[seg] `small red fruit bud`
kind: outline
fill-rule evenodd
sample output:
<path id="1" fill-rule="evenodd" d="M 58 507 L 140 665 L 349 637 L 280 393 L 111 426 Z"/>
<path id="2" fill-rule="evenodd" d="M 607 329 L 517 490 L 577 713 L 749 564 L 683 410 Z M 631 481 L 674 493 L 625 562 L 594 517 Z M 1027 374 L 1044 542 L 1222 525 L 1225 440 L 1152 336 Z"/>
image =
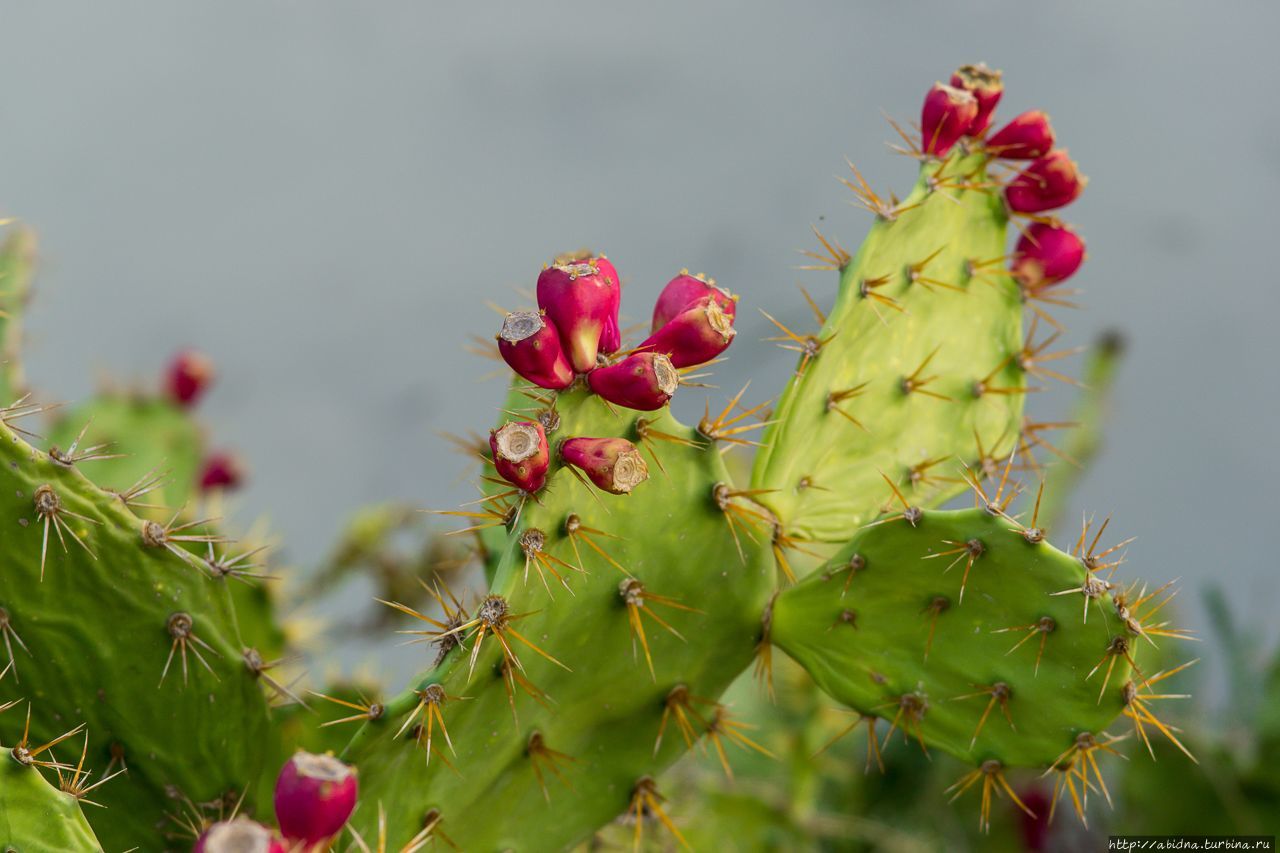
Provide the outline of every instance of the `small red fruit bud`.
<path id="1" fill-rule="evenodd" d="M 185 350 L 178 353 L 171 361 L 167 369 L 166 381 L 167 391 L 170 397 L 181 406 L 186 407 L 194 406 L 212 383 L 215 373 L 213 362 L 206 356 L 194 350 Z"/>
<path id="2" fill-rule="evenodd" d="M 355 807 L 357 796 L 357 780 L 355 770 L 328 754 L 315 754 L 299 751 L 285 763 L 278 777 L 274 793 L 274 807 L 281 831 L 287 839 L 312 844 L 331 838 L 342 829 Z"/>
<path id="3" fill-rule="evenodd" d="M 1024 160 L 1034 159 L 1045 156 L 1052 150 L 1055 137 L 1047 114 L 1040 111 L 1028 111 L 1017 116 L 987 140 L 986 149 L 997 157 L 1005 159 Z"/>
<path id="4" fill-rule="evenodd" d="M 241 816 L 231 820 L 214 823 L 198 839 L 193 849 L 193 853 L 286 853 L 287 848 L 268 828 L 245 817 Z"/>
<path id="5" fill-rule="evenodd" d="M 620 438 L 598 438 L 580 437 L 565 440 L 560 447 L 560 457 L 567 464 L 581 470 L 598 488 L 613 494 L 627 494 L 632 488 L 648 479 L 647 465 L 637 448 L 628 440 Z"/>
<path id="6" fill-rule="evenodd" d="M 1016 244 L 1010 271 L 1017 282 L 1025 289 L 1034 291 L 1057 284 L 1073 275 L 1080 267 L 1085 257 L 1085 244 L 1069 227 L 1036 222 L 1030 226 Z"/>
<path id="7" fill-rule="evenodd" d="M 489 442 L 496 470 L 501 477 L 523 491 L 532 493 L 541 489 L 545 483 L 550 459 L 549 449 L 543 427 L 538 422 L 511 422 L 491 432 Z"/>
<path id="8" fill-rule="evenodd" d="M 1012 212 L 1035 213 L 1062 207 L 1073 201 L 1079 196 L 1087 182 L 1086 178 L 1078 173 L 1078 169 L 1065 150 L 1054 150 L 1044 157 L 1034 161 L 1011 181 L 1005 190 L 1005 197 Z"/>
<path id="9" fill-rule="evenodd" d="M 239 489 L 245 478 L 245 467 L 239 457 L 230 452 L 215 452 L 206 457 L 200 476 L 199 487 L 202 492 L 208 492 L 216 489 L 227 490 Z"/>
<path id="10" fill-rule="evenodd" d="M 668 356 L 653 352 L 638 352 L 613 365 L 597 368 L 588 375 L 588 384 L 592 391 L 609 402 L 635 410 L 648 411 L 659 409 L 667 404 L 679 385 L 679 375 Z"/>
<path id="11" fill-rule="evenodd" d="M 690 275 L 687 270 L 682 270 L 680 274 L 671 280 L 664 288 L 655 304 L 651 329 L 655 332 L 693 303 L 704 297 L 713 297 L 722 311 L 732 320 L 736 314 L 736 304 L 738 297 L 717 286 L 714 279 L 708 279 L 702 275 Z"/>
<path id="12" fill-rule="evenodd" d="M 977 113 L 967 131 L 967 135 L 979 136 L 988 128 L 993 113 L 1003 93 L 1002 72 L 988 68 L 983 62 L 975 65 L 963 65 L 951 76 L 950 85 L 971 92 L 977 100 Z"/>
<path id="13" fill-rule="evenodd" d="M 556 328 L 549 319 L 537 312 L 515 312 L 507 315 L 498 336 L 499 353 L 510 367 L 523 378 L 541 387 L 558 390 L 568 387 L 574 381 L 574 371 L 564 354 L 560 338 Z"/>
<path id="14" fill-rule="evenodd" d="M 922 135 L 922 146 L 925 154 L 944 158 L 958 140 L 967 133 L 978 113 L 978 102 L 974 94 L 963 89 L 939 83 L 935 84 L 927 94 L 923 104 L 921 117 Z"/>
<path id="15" fill-rule="evenodd" d="M 607 329 L 612 329 L 604 343 L 620 345 L 617 322 L 620 299 L 620 288 L 616 271 L 606 258 L 590 257 L 585 259 L 556 263 L 542 271 L 537 282 L 537 302 L 559 332 L 567 356 L 575 371 L 583 374 L 596 367 L 596 357 Z"/>
<path id="16" fill-rule="evenodd" d="M 728 347 L 736 334 L 733 324 L 734 315 L 721 309 L 721 300 L 714 296 L 705 296 L 692 303 L 654 333 L 637 347 L 637 351 L 651 351 L 666 354 L 677 369 L 700 364 L 713 360 Z"/>

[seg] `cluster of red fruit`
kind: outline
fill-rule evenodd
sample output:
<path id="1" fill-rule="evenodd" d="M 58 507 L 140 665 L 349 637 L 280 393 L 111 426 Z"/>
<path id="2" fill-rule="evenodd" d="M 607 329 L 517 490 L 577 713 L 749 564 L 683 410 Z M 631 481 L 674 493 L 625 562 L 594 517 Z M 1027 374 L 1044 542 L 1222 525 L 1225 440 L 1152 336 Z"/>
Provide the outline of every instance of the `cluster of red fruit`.
<path id="1" fill-rule="evenodd" d="M 1079 196 L 1087 182 L 1063 149 L 1054 149 L 1055 137 L 1047 115 L 1039 110 L 1024 112 L 988 137 L 991 118 L 1004 90 L 1000 73 L 980 64 L 963 66 L 952 75 L 949 85 L 937 82 L 925 97 L 921 119 L 923 153 L 943 159 L 964 136 L 982 141 L 983 150 L 1002 160 L 1032 161 L 1005 186 L 1004 197 L 1010 212 L 1031 215 L 1034 221 L 1025 229 L 1015 248 L 1010 271 L 1023 290 L 1033 294 L 1066 280 L 1078 270 L 1086 255 L 1083 241 L 1068 226 L 1039 214 L 1066 206 Z"/>
<path id="2" fill-rule="evenodd" d="M 498 350 L 509 366 L 523 378 L 542 388 L 561 391 L 580 381 L 606 402 L 639 411 L 656 411 L 668 403 L 680 383 L 679 370 L 708 362 L 720 355 L 733 341 L 736 298 L 703 276 L 682 272 L 665 286 L 655 305 L 650 336 L 622 356 L 611 359 L 622 347 L 618 315 L 622 290 L 616 270 L 606 257 L 567 257 L 542 270 L 537 283 L 538 311 L 509 313 L 498 336 Z M 559 443 L 559 459 L 586 475 L 597 487 L 614 494 L 624 494 L 647 477 L 647 466 L 633 443 L 623 438 L 572 437 Z M 545 484 L 551 457 L 543 424 L 536 421 L 511 422 L 491 433 L 490 444 L 497 473 L 514 486 L 527 493 L 537 492 Z"/>
<path id="3" fill-rule="evenodd" d="M 295 850 L 311 851 L 322 849 L 346 824 L 356 805 L 358 788 L 355 770 L 328 754 L 319 755 L 299 751 L 285 764 L 278 777 L 274 794 L 274 805 L 280 833 L 244 816 L 215 823 L 204 832 L 196 843 L 193 853 L 284 853 Z"/>

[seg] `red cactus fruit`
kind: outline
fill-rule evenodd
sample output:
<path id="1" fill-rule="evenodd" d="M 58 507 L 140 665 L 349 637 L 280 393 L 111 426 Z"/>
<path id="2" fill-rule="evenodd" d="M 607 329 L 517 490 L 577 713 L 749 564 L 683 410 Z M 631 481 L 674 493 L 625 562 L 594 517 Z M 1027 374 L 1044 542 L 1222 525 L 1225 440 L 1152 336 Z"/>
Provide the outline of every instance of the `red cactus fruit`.
<path id="1" fill-rule="evenodd" d="M 599 352 L 606 355 L 614 353 L 621 348 L 621 333 L 617 317 L 612 317 L 606 323 L 601 335 L 599 346 Z"/>
<path id="2" fill-rule="evenodd" d="M 501 477 L 518 488 L 531 493 L 540 490 L 545 483 L 550 461 L 549 448 L 543 427 L 538 422 L 511 422 L 491 432 L 489 442 L 496 470 Z"/>
<path id="3" fill-rule="evenodd" d="M 1053 150 L 1046 156 L 1034 161 L 1005 187 L 1005 197 L 1009 207 L 1014 212 L 1035 213 L 1062 207 L 1072 202 L 1079 196 L 1087 182 L 1065 150 Z"/>
<path id="4" fill-rule="evenodd" d="M 274 795 L 275 812 L 282 833 L 289 840 L 313 844 L 332 837 L 342 829 L 355 807 L 358 787 L 355 769 L 328 754 L 315 754 L 299 751 L 285 763 L 277 779 Z"/>
<path id="5" fill-rule="evenodd" d="M 690 275 L 687 270 L 682 270 L 680 274 L 668 282 L 656 301 L 652 320 L 651 331 L 655 332 L 693 303 L 704 297 L 711 297 L 715 299 L 722 312 L 732 320 L 736 314 L 736 304 L 738 297 L 717 286 L 714 279 L 709 279 L 702 275 Z"/>
<path id="6" fill-rule="evenodd" d="M 640 352 L 631 355 L 616 364 L 598 368 L 588 374 L 588 384 L 592 391 L 609 402 L 635 410 L 648 411 L 659 409 L 667 404 L 679 385 L 679 375 L 668 356 L 653 352 Z"/>
<path id="7" fill-rule="evenodd" d="M 197 351 L 188 349 L 180 352 L 171 359 L 166 372 L 166 389 L 170 397 L 181 406 L 186 407 L 194 406 L 207 390 L 213 381 L 215 374 L 213 362 L 205 355 Z"/>
<path id="8" fill-rule="evenodd" d="M 607 258 L 600 256 L 596 260 L 597 265 L 603 275 L 618 285 L 616 298 L 612 313 L 606 323 L 601 335 L 598 352 L 608 355 L 617 352 L 621 347 L 621 332 L 618 315 L 620 307 L 621 288 L 621 281 L 614 266 Z"/>
<path id="9" fill-rule="evenodd" d="M 637 448 L 628 440 L 621 438 L 603 438 L 579 437 L 565 440 L 560 446 L 559 455 L 564 462 L 583 472 L 598 488 L 613 494 L 625 494 L 648 478 L 647 465 Z"/>
<path id="10" fill-rule="evenodd" d="M 242 816 L 228 821 L 221 821 L 213 824 L 199 837 L 193 849 L 193 853 L 286 853 L 287 848 L 284 843 L 277 838 L 270 829 L 246 817 Z"/>
<path id="11" fill-rule="evenodd" d="M 541 387 L 560 390 L 567 387 L 574 381 L 575 373 L 564 353 L 558 331 L 549 319 L 538 312 L 516 312 L 507 314 L 498 337 L 498 349 L 505 362 L 523 378 Z"/>
<path id="12" fill-rule="evenodd" d="M 935 84 L 925 97 L 921 113 L 922 145 L 924 153 L 938 157 L 945 157 L 956 142 L 967 133 L 978 113 L 978 101 L 974 94 L 964 89 L 940 83 Z"/>
<path id="13" fill-rule="evenodd" d="M 576 372 L 584 373 L 594 368 L 603 337 L 606 345 L 620 345 L 617 322 L 620 299 L 620 287 L 616 271 L 610 262 L 602 257 L 589 257 L 582 260 L 558 261 L 542 271 L 537 282 L 537 302 L 559 332 L 568 360 Z"/>
<path id="14" fill-rule="evenodd" d="M 1055 139 L 1048 115 L 1043 112 L 1034 110 L 1020 114 L 989 138 L 986 145 L 988 151 L 1000 158 L 1006 159 L 1023 160 L 1035 159 L 1046 155 L 1052 150 Z"/>
<path id="15" fill-rule="evenodd" d="M 733 328 L 734 315 L 723 311 L 717 296 L 706 296 L 695 301 L 660 328 L 638 346 L 636 351 L 652 351 L 667 355 L 676 369 L 705 363 L 715 358 L 730 345 L 737 331 Z"/>
<path id="16" fill-rule="evenodd" d="M 1085 258 L 1085 244 L 1069 227 L 1036 222 L 1030 226 L 1016 244 L 1010 271 L 1018 283 L 1026 290 L 1037 290 L 1054 285 L 1070 277 L 1078 270 Z"/>
<path id="17" fill-rule="evenodd" d="M 967 131 L 967 135 L 978 136 L 987 130 L 993 113 L 1003 93 L 1002 72 L 988 68 L 983 62 L 975 65 L 963 65 L 953 73 L 950 79 L 950 86 L 971 92 L 977 101 L 977 112 Z"/>
<path id="18" fill-rule="evenodd" d="M 238 456 L 229 452 L 214 452 L 205 457 L 199 479 L 199 488 L 203 493 L 218 489 L 225 490 L 236 490 L 243 484 L 246 472 L 244 464 Z"/>

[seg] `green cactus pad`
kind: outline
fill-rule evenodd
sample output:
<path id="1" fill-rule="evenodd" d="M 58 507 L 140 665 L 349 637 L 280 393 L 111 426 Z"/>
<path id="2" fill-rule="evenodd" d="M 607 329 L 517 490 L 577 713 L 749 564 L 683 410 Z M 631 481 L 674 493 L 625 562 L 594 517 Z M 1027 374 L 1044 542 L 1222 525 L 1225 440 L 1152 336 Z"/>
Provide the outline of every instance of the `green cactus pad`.
<path id="1" fill-rule="evenodd" d="M 798 585 L 781 593 L 772 611 L 772 642 L 803 665 L 830 696 L 863 713 L 894 720 L 903 696 L 914 695 L 926 704 L 921 720 L 899 719 L 899 729 L 961 759 L 979 762 L 995 758 L 1006 766 L 1044 767 L 1053 763 L 1081 732 L 1100 733 L 1124 709 L 1123 690 L 1131 669 L 1123 655 L 1108 656 L 1114 637 L 1124 637 L 1133 656 L 1142 640 L 1127 633 L 1108 594 L 1091 599 L 1085 623 L 1083 586 L 1087 573 L 1082 562 L 1042 541 L 1031 542 L 1018 524 L 980 509 L 924 512 L 914 525 L 900 516 L 860 531 L 827 565 Z M 997 684 L 1007 685 L 1009 720 L 996 700 L 975 741 L 974 734 Z M 961 585 L 968 561 L 970 542 L 979 542 L 961 601 Z M 1043 637 L 1043 656 L 1036 662 Z M 1107 681 L 1107 665 L 1115 663 Z"/>
<path id="2" fill-rule="evenodd" d="M 537 499 L 524 505 L 491 591 L 505 597 L 512 614 L 530 613 L 510 626 L 569 669 L 556 665 L 513 638 L 507 639 L 525 667 L 525 676 L 550 698 L 544 707 L 516 686 L 517 725 L 498 668 L 502 660 L 495 637 L 487 637 L 473 675 L 467 650 L 455 649 L 414 684 L 419 690 L 437 682 L 452 699 L 441 708 L 456 755 L 436 728 L 432 763 L 408 735 L 394 736 L 419 699 L 412 691 L 390 702 L 385 719 L 365 726 L 343 757 L 360 767 L 363 799 L 370 805 L 355 820 L 367 837 L 379 801 L 388 809 L 392 846 L 402 844 L 422 828 L 424 815 L 437 808 L 444 832 L 464 849 L 558 849 L 581 839 L 628 808 L 635 781 L 665 768 L 686 749 L 680 733 L 670 721 L 656 757 L 655 744 L 669 691 L 683 683 L 693 695 L 714 700 L 750 660 L 759 632 L 758 616 L 774 578 L 766 537 L 741 536 L 742 558 L 711 491 L 728 476 L 717 449 L 654 440 L 645 453 L 651 477 L 624 497 L 593 493 L 567 469 L 557 469 Z M 632 418 L 579 391 L 561 394 L 557 406 L 561 421 L 550 442 L 577 435 L 629 437 L 640 446 Z M 699 613 L 651 602 L 644 606 L 685 636 L 683 642 L 642 613 L 655 674 L 651 676 L 643 651 L 636 646 L 619 584 L 629 577 L 581 540 L 586 527 L 618 535 L 585 534 L 654 595 L 669 597 Z M 550 595 L 531 564 L 527 580 L 520 538 L 536 528 L 546 535 L 545 553 L 586 570 L 586 575 L 552 561 L 572 593 L 545 570 Z M 546 795 L 537 779 L 528 743 L 536 731 L 546 748 L 567 755 L 558 766 L 574 790 L 566 789 L 541 758 Z M 694 442 L 695 433 L 663 412 L 646 415 L 651 429 Z M 564 531 L 570 513 L 581 519 L 577 553 Z"/>
<path id="3" fill-rule="evenodd" d="M 1007 217 L 1001 197 L 984 185 L 986 160 L 976 155 L 924 163 L 916 187 L 889 218 L 880 216 L 854 259 L 833 250 L 830 266 L 842 265 L 839 296 L 812 344 L 820 344 L 813 355 L 802 355 L 800 368 L 780 400 L 754 467 L 752 488 L 774 490 L 759 499 L 777 515 L 788 535 L 801 539 L 843 543 L 853 528 L 881 512 L 885 491 L 880 472 L 892 477 L 914 503 L 933 506 L 958 493 L 964 486 L 940 468 L 955 457 L 969 462 L 1010 452 L 1017 438 L 1026 378 L 1015 356 L 1022 349 L 1020 296 L 1004 269 Z M 986 386 L 980 395 L 975 385 L 983 379 Z"/>
<path id="4" fill-rule="evenodd" d="M 32 739 L 49 739 L 70 725 L 86 722 L 90 735 L 89 762 L 99 768 L 120 751 L 130 771 L 101 790 L 100 802 L 109 807 L 90 816 L 99 837 L 111 848 L 155 847 L 166 812 L 180 808 L 166 793 L 167 785 L 198 802 L 211 800 L 256 778 L 267 726 L 266 700 L 260 678 L 246 666 L 227 587 L 175 552 L 143 542 L 142 522 L 114 494 L 97 488 L 75 467 L 64 466 L 29 446 L 5 424 L 0 425 L 0 456 L 5 486 L 0 503 L 0 600 L 11 631 L 23 641 L 13 646 L 17 674 L 0 681 L 0 700 L 28 698 L 44 711 L 33 720 Z M 191 637 L 187 642 L 187 674 L 184 682 L 181 651 L 173 636 L 183 628 L 170 620 L 181 612 L 191 617 Z M 0 736 L 13 743 L 20 734 L 21 721 L 0 718 Z M 47 523 L 48 541 L 43 573 L 41 552 Z M 171 651 L 175 652 L 162 684 L 160 679 Z"/>
<path id="5" fill-rule="evenodd" d="M 43 777 L 36 767 L 22 765 L 9 756 L 11 747 L 0 747 L 0 849 L 17 853 L 35 853 L 39 851 L 58 851 L 62 853 L 86 853 L 103 849 L 86 819 L 76 798 L 60 790 Z M 103 788 L 93 792 L 95 801 Z"/>

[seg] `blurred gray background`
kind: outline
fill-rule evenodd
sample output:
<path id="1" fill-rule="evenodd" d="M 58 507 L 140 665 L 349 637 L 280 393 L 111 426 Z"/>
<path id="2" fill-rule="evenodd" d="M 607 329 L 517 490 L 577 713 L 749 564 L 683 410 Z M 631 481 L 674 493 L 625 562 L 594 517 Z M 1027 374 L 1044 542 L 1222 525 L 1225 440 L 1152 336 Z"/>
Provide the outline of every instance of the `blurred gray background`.
<path id="1" fill-rule="evenodd" d="M 481 379 L 494 365 L 462 353 L 467 332 L 491 335 L 499 322 L 484 300 L 513 306 L 553 252 L 586 245 L 609 253 L 626 280 L 625 313 L 643 319 L 659 286 L 682 265 L 712 273 L 752 305 L 806 325 L 797 282 L 829 302 L 834 276 L 796 270 L 813 221 L 854 248 L 870 222 L 833 178 L 850 156 L 877 186 L 908 189 L 914 167 L 883 147 L 892 134 L 879 111 L 912 121 L 925 88 L 961 62 L 985 60 L 1007 74 L 1002 116 L 1041 106 L 1093 183 L 1068 214 L 1089 240 L 1085 310 L 1068 316 L 1072 343 L 1115 325 L 1131 340 L 1105 453 L 1082 486 L 1083 503 L 1132 536 L 1129 573 L 1183 578 L 1189 619 L 1203 627 L 1194 589 L 1213 578 L 1225 583 L 1245 618 L 1272 631 L 1280 587 L 1272 543 L 1277 476 L 1275 200 L 1280 193 L 1280 116 L 1274 39 L 1280 20 L 1276 2 L 934 3 L 541 3 L 113 2 L 0 2 L 0 215 L 16 215 L 40 230 L 43 261 L 30 327 L 29 376 L 52 396 L 72 400 L 90 394 L 96 369 L 149 377 L 179 345 L 203 347 L 221 366 L 220 385 L 202 407 L 217 444 L 239 449 L 252 461 L 253 481 L 237 512 L 244 520 L 267 512 L 299 564 L 317 561 L 348 511 L 365 502 L 397 497 L 435 508 L 470 498 L 458 459 L 434 432 L 487 428 L 500 398 L 501 381 Z M 764 342 L 764 321 L 744 311 L 741 336 L 717 381 L 728 391 L 750 376 L 762 397 L 781 386 L 794 360 Z M 1032 401 L 1048 417 L 1063 415 L 1067 394 Z"/>

